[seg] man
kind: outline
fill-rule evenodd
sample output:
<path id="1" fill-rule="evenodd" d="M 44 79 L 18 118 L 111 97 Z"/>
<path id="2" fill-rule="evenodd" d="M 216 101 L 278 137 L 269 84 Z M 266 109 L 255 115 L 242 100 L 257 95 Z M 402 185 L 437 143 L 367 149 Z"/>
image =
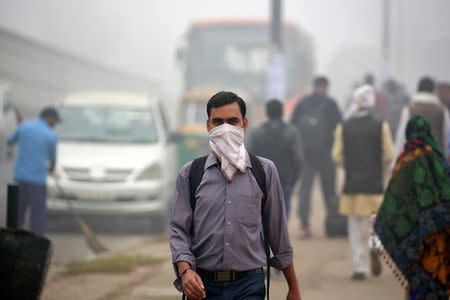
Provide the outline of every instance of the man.
<path id="1" fill-rule="evenodd" d="M 56 160 L 56 154 L 57 138 L 53 129 L 60 121 L 59 113 L 52 107 L 48 107 L 43 109 L 38 120 L 22 123 L 17 128 L 8 138 L 8 145 L 11 146 L 18 144 L 19 148 L 14 171 L 14 179 L 19 185 L 19 213 L 18 220 L 20 228 L 24 226 L 25 213 L 28 207 L 30 207 L 30 217 L 31 231 L 38 235 L 44 235 L 46 230 L 47 214 L 46 201 L 47 199 L 46 180 L 48 172 L 53 172 Z"/>
<path id="2" fill-rule="evenodd" d="M 447 153 L 448 137 L 450 122 L 448 109 L 442 104 L 435 94 L 435 84 L 434 80 L 428 77 L 422 77 L 418 84 L 417 93 L 413 98 L 411 103 L 403 108 L 400 119 L 396 135 L 396 156 L 398 156 L 403 150 L 404 145 L 406 141 L 405 132 L 407 123 L 412 117 L 421 116 L 427 120 L 431 127 L 431 131 L 441 148 Z"/>
<path id="3" fill-rule="evenodd" d="M 254 131 L 249 140 L 248 147 L 250 152 L 256 155 L 272 160 L 277 168 L 284 196 L 284 200 L 287 218 L 289 218 L 290 212 L 290 197 L 292 193 L 293 187 L 299 176 L 303 162 L 303 144 L 296 128 L 287 123 L 282 120 L 283 109 L 283 105 L 279 100 L 273 99 L 266 103 L 266 114 L 269 120 Z"/>
<path id="4" fill-rule="evenodd" d="M 300 235 L 301 238 L 311 238 L 311 232 L 309 224 L 311 191 L 314 177 L 317 172 L 320 176 L 322 188 L 325 198 L 328 216 L 327 217 L 327 224 L 331 224 L 332 220 L 336 220 L 337 212 L 337 199 L 335 181 L 335 166 L 331 159 L 330 154 L 333 142 L 333 136 L 335 128 L 342 118 L 339 110 L 335 101 L 328 96 L 328 89 L 329 83 L 327 78 L 319 76 L 313 80 L 313 93 L 301 100 L 294 111 L 291 122 L 300 132 L 301 137 L 304 142 L 304 158 L 305 164 L 303 169 L 302 184 L 300 188 L 300 197 L 299 213 L 301 222 Z M 327 235 L 335 235 L 331 232 L 336 229 L 331 226 L 327 226 Z"/>
<path id="5" fill-rule="evenodd" d="M 389 124 L 392 133 L 396 133 L 399 120 L 399 116 L 404 106 L 408 104 L 410 100 L 408 95 L 403 87 L 400 83 L 393 79 L 389 79 L 384 82 L 382 91 L 387 105 L 389 108 L 386 119 L 385 119 Z"/>
<path id="6" fill-rule="evenodd" d="M 345 170 L 345 182 L 339 208 L 340 213 L 348 217 L 348 234 L 354 265 L 352 280 L 364 280 L 369 270 L 369 258 L 365 249 L 363 239 L 364 228 L 369 226 L 369 216 L 376 213 L 382 201 L 384 188 L 384 168 L 390 164 L 393 158 L 393 145 L 391 132 L 388 123 L 373 116 L 373 111 L 376 104 L 376 92 L 374 88 L 368 85 L 364 85 L 354 91 L 352 109 L 347 120 L 336 128 L 334 144 L 332 152 L 333 160 Z M 381 273 L 381 266 L 377 251 L 370 251 L 372 273 L 377 276 Z"/>
<path id="7" fill-rule="evenodd" d="M 245 101 L 232 92 L 220 92 L 212 97 L 207 104 L 208 119 L 206 125 L 209 133 L 211 154 L 207 158 L 203 169 L 204 173 L 197 189 L 193 191 L 196 205 L 192 206 L 190 194 L 190 170 L 193 162 L 186 164 L 181 170 L 177 180 L 171 211 L 171 218 L 169 232 L 173 262 L 184 292 L 189 299 L 264 299 L 265 295 L 264 274 L 262 269 L 267 260 L 264 244 L 268 240 L 274 256 L 270 260 L 271 266 L 283 270 L 289 287 L 287 299 L 301 299 L 293 263 L 293 251 L 290 243 L 284 214 L 283 195 L 276 168 L 272 162 L 263 158 L 257 158 L 266 175 L 266 191 L 265 204 L 262 209 L 263 193 L 255 177 L 256 166 L 250 163 L 251 159 L 244 145 L 244 133 L 248 126 Z M 268 238 L 263 239 L 263 222 Z"/>

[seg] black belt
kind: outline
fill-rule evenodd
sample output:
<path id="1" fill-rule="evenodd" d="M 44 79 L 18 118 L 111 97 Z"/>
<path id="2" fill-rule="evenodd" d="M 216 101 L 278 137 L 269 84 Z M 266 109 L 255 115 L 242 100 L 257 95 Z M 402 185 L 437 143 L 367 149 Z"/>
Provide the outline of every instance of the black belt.
<path id="1" fill-rule="evenodd" d="M 260 268 L 244 271 L 235 271 L 231 270 L 219 271 L 209 271 L 201 269 L 197 269 L 197 274 L 204 280 L 222 282 L 228 282 L 233 281 L 240 280 L 254 274 L 262 273 L 264 269 Z"/>

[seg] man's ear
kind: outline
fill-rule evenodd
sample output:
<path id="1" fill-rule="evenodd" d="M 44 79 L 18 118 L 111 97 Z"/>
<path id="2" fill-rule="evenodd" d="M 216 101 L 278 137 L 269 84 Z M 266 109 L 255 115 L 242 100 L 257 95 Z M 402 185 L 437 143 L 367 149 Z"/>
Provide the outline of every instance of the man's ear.
<path id="1" fill-rule="evenodd" d="M 249 119 L 245 118 L 243 120 L 243 126 L 244 130 L 247 130 L 248 126 L 248 120 Z"/>
<path id="2" fill-rule="evenodd" d="M 206 127 L 208 132 L 212 129 L 210 125 L 210 121 L 209 118 L 206 122 Z"/>

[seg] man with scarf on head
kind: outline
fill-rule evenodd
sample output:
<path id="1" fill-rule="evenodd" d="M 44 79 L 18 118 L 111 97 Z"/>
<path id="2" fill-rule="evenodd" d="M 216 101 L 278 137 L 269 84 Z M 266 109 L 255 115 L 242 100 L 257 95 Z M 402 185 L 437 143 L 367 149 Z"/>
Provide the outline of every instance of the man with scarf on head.
<path id="1" fill-rule="evenodd" d="M 244 133 L 248 126 L 245 102 L 236 94 L 229 92 L 219 92 L 210 99 L 207 105 L 207 129 L 209 133 L 211 154 L 207 156 L 201 181 L 194 192 L 195 206 L 191 203 L 190 172 L 194 162 L 189 162 L 183 167 L 178 176 L 171 208 L 171 216 L 169 232 L 173 263 L 183 292 L 190 299 L 224 299 L 229 300 L 264 299 L 266 293 L 264 281 L 265 277 L 262 268 L 267 262 L 265 243 L 269 244 L 273 254 L 270 260 L 270 266 L 283 271 L 289 287 L 287 299 L 297 300 L 301 299 L 293 262 L 293 250 L 289 240 L 282 191 L 277 171 L 272 161 L 257 157 L 260 166 L 265 170 L 265 194 L 261 189 L 255 174 L 256 165 L 251 164 L 252 160 L 244 145 Z"/>
<path id="2" fill-rule="evenodd" d="M 383 202 L 377 214 L 375 230 L 384 248 L 386 257 L 396 276 L 408 290 L 408 300 L 426 300 L 430 299 L 447 300 L 450 295 L 450 168 L 437 141 L 433 137 L 430 124 L 422 117 L 414 117 L 407 124 L 405 137 L 406 143 L 403 150 L 398 159 L 391 179 L 385 193 Z"/>
<path id="3" fill-rule="evenodd" d="M 369 258 L 363 242 L 363 229 L 369 225 L 369 216 L 377 211 L 382 201 L 383 189 L 383 178 L 384 170 L 391 162 L 393 158 L 393 143 L 390 129 L 388 123 L 374 117 L 373 112 L 376 102 L 376 91 L 371 85 L 364 85 L 353 92 L 353 102 L 346 114 L 348 118 L 344 123 L 337 126 L 335 134 L 335 139 L 332 151 L 332 156 L 337 165 L 345 169 L 345 183 L 339 206 L 340 213 L 348 217 L 348 235 L 353 258 L 354 267 L 353 280 L 364 280 L 369 270 Z M 370 252 L 372 272 L 375 276 L 381 273 L 381 265 L 378 258 L 378 253 L 374 250 Z"/>

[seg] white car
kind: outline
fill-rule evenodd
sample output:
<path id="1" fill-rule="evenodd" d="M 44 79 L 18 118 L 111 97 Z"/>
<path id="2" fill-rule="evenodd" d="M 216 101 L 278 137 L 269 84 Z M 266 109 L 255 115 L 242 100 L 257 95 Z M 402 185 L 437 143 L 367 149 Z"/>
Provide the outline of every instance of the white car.
<path id="1" fill-rule="evenodd" d="M 75 212 L 92 215 L 145 216 L 158 219 L 162 230 L 168 215 L 169 203 L 173 190 L 176 173 L 176 152 L 175 145 L 171 140 L 168 128 L 168 124 L 162 104 L 154 97 L 118 92 L 87 92 L 68 95 L 62 102 L 59 109 L 63 122 L 57 128 L 58 140 L 57 163 L 54 176 L 48 178 L 48 207 L 50 214 L 70 213 L 70 202 Z"/>

